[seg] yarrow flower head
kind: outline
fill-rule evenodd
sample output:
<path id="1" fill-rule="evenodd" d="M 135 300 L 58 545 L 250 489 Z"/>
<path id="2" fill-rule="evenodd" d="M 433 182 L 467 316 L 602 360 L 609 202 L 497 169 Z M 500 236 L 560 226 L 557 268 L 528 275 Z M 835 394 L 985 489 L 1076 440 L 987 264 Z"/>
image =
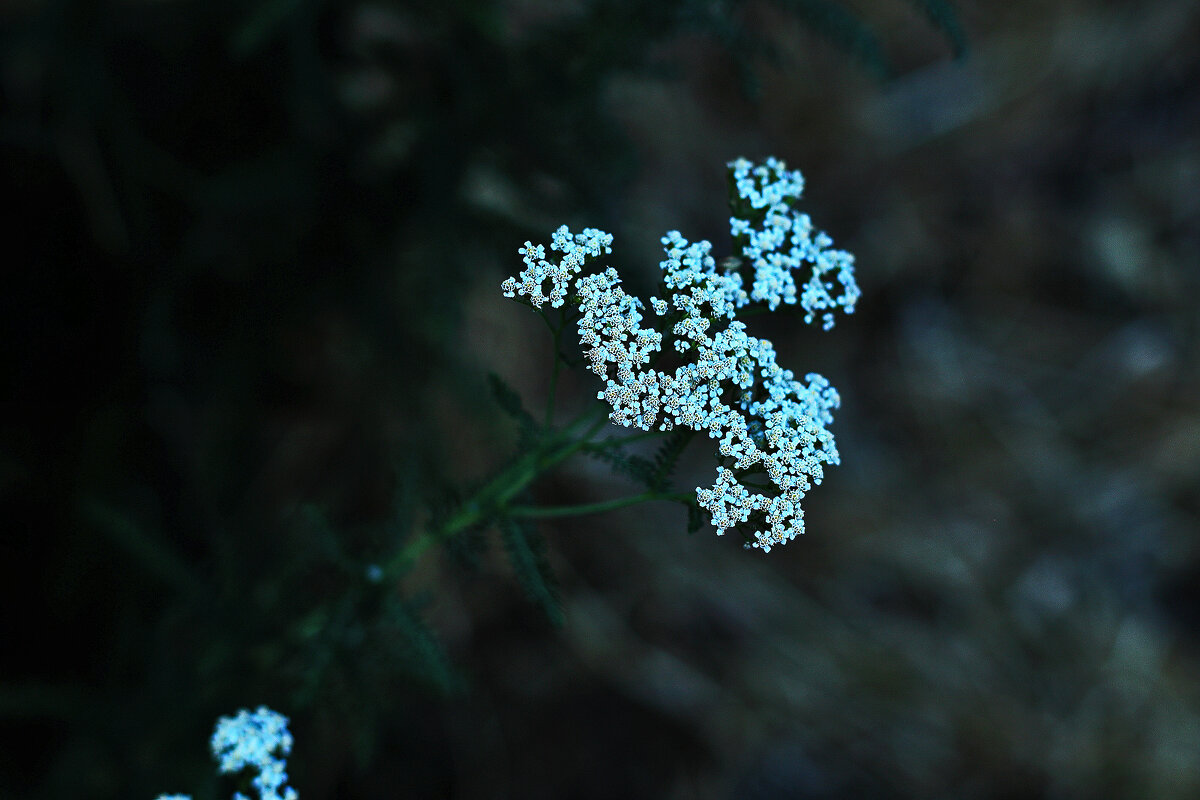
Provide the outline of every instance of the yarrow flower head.
<path id="1" fill-rule="evenodd" d="M 811 322 L 821 312 L 825 331 L 834 326 L 834 309 L 840 308 L 846 313 L 852 313 L 860 293 L 854 278 L 854 257 L 846 251 L 832 249 L 833 240 L 823 232 L 815 232 L 808 215 L 795 211 L 793 207 L 803 192 L 804 181 L 800 171 L 789 171 L 781 160 L 771 158 L 757 166 L 742 158 L 729 163 L 731 183 L 737 194 L 730 223 L 731 234 L 741 246 L 741 253 L 755 271 L 749 300 L 766 302 L 772 311 L 780 304 L 800 304 L 806 313 L 805 322 Z M 797 286 L 797 273 L 801 278 L 802 284 Z"/>
<path id="2" fill-rule="evenodd" d="M 288 726 L 288 718 L 261 705 L 257 711 L 240 710 L 235 717 L 220 717 L 211 740 L 212 755 L 218 760 L 220 773 L 233 774 L 249 768 L 257 773 L 251 782 L 259 795 L 259 800 L 298 800 L 298 793 L 287 786 L 286 757 L 290 754 L 293 742 Z M 179 794 L 162 794 L 155 800 L 191 800 L 190 796 Z M 249 800 L 248 796 L 236 791 L 233 800 Z"/>
<path id="3" fill-rule="evenodd" d="M 293 789 L 287 788 L 286 757 L 290 754 L 293 742 L 288 726 L 288 718 L 263 706 L 253 713 L 242 709 L 235 717 L 222 717 L 218 722 L 211 741 L 213 755 L 219 760 L 219 768 L 222 773 L 236 773 L 248 767 L 258 772 L 251 784 L 258 790 L 261 800 L 296 800 L 299 794 Z M 238 792 L 234 800 L 249 800 Z"/>
<path id="4" fill-rule="evenodd" d="M 611 406 L 610 420 L 618 425 L 666 431 L 681 427 L 705 433 L 718 444 L 717 481 L 709 488 L 698 488 L 696 497 L 720 535 L 732 528 L 742 531 L 748 545 L 768 551 L 804 532 L 802 497 L 823 479 L 824 465 L 840 463 L 833 435 L 827 429 L 841 400 L 823 376 L 808 373 L 802 381 L 778 365 L 772 342 L 748 334 L 736 311 L 753 302 L 765 302 L 770 310 L 798 301 L 793 274 L 807 263 L 812 272 L 798 298 L 809 322 L 817 311 L 825 311 L 826 329 L 832 325 L 832 310 L 839 307 L 850 314 L 858 295 L 851 254 L 828 249 L 831 242 L 823 233 L 813 237 L 809 217 L 791 210 L 803 187 L 803 178 L 774 158 L 757 167 L 740 158 L 729 165 L 735 197 L 731 230 L 755 276 L 747 293 L 739 259 L 728 259 L 718 268 L 709 241 L 690 242 L 675 230 L 662 237 L 665 257 L 660 266 L 664 298 L 651 297 L 650 306 L 663 327 L 643 327 L 645 304 L 624 292 L 616 269 L 580 275 L 588 263 L 611 251 L 612 236 L 592 228 L 573 236 L 564 225 L 554 233 L 552 248 L 566 254 L 557 269 L 543 259 L 544 248 L 527 243 L 520 251 L 528 268 L 502 285 L 506 297 L 525 296 L 539 309 L 545 299 L 541 282 L 551 280 L 550 305 L 558 308 L 569 296 L 579 315 L 575 325 L 591 370 L 606 383 L 597 396 Z M 672 369 L 658 366 L 664 356 L 664 335 L 683 362 Z M 832 272 L 843 288 L 839 297 L 830 296 Z M 762 474 L 770 486 L 746 478 Z"/>
<path id="5" fill-rule="evenodd" d="M 526 269 L 520 273 L 519 278 L 508 278 L 503 285 L 504 296 L 512 298 L 519 294 L 529 297 L 531 303 L 538 308 L 548 299 L 552 307 L 557 308 L 563 305 L 571 280 L 580 272 L 586 260 L 611 252 L 612 236 L 596 229 L 588 228 L 581 233 L 573 236 L 564 224 L 553 234 L 551 250 L 563 253 L 563 257 L 556 266 L 546 260 L 546 250 L 544 245 L 534 245 L 529 241 L 518 251 L 524 258 Z M 542 294 L 546 279 L 551 283 L 549 295 Z"/>

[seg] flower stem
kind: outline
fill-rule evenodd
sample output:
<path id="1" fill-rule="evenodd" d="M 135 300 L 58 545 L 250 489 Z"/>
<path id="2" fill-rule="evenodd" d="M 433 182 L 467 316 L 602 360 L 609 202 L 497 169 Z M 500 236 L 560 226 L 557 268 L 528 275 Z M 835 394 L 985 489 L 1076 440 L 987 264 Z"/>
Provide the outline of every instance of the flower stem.
<path id="1" fill-rule="evenodd" d="M 597 417 L 596 411 L 580 416 L 557 435 L 544 441 L 539 447 L 527 453 L 497 475 L 466 501 L 439 527 L 425 530 L 406 544 L 384 567 L 385 577 L 396 577 L 407 571 L 428 548 L 437 542 L 444 541 L 494 516 L 503 515 L 509 501 L 543 473 L 587 445 L 595 434 L 608 423 L 607 414 Z M 579 429 L 591 422 L 581 436 L 575 436 Z"/>
<path id="2" fill-rule="evenodd" d="M 548 518 L 566 516 L 578 516 L 601 513 L 645 502 L 660 500 L 685 501 L 693 497 L 693 493 L 676 493 L 672 494 L 648 491 L 640 494 L 593 503 L 561 506 L 516 506 L 508 509 L 508 514 L 513 517 L 534 518 Z"/>
<path id="3" fill-rule="evenodd" d="M 552 424 L 559 376 L 562 362 L 559 356 L 562 330 L 565 323 L 565 314 L 560 314 L 560 325 L 556 328 L 552 326 L 553 336 L 553 365 L 543 424 L 547 429 Z"/>
<path id="4" fill-rule="evenodd" d="M 647 439 L 660 438 L 670 435 L 670 431 L 657 430 L 639 433 L 624 437 L 610 437 L 599 441 L 595 443 L 597 448 L 604 449 L 622 446 L 635 442 Z"/>

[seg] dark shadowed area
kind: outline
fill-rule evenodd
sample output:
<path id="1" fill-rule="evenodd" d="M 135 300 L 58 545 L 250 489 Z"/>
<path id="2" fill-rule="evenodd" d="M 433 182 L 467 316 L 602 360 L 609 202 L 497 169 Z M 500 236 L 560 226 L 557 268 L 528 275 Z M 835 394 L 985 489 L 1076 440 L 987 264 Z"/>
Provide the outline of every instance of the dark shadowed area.
<path id="1" fill-rule="evenodd" d="M 0 172 L 4 186 L 0 475 L 5 602 L 0 643 L 0 797 L 153 800 L 162 792 L 228 798 L 238 784 L 217 774 L 208 747 L 216 717 L 265 704 L 291 717 L 290 783 L 305 798 L 652 798 L 712 800 L 1194 798 L 1200 795 L 1200 6 L 1191 0 L 978 3 L 974 0 L 584 0 L 24 2 L 0 7 Z M 500 282 L 523 267 L 516 248 L 565 224 L 613 232 L 612 257 L 632 294 L 653 295 L 666 230 L 712 240 L 717 259 L 730 253 L 725 163 L 773 155 L 805 174 L 804 211 L 855 257 L 862 301 L 828 333 L 788 312 L 747 320 L 795 373 L 822 372 L 843 397 L 833 428 L 843 460 L 805 500 L 807 535 L 767 554 L 689 527 L 684 507 L 660 502 L 532 525 L 529 556 L 554 574 L 543 595 L 530 591 L 507 535 L 483 525 L 439 544 L 380 582 L 378 568 L 446 519 L 525 447 L 490 371 L 538 412 L 546 406 L 554 353 L 542 320 L 501 295 Z M 601 502 L 640 491 L 607 462 L 577 454 L 531 485 L 522 502 L 550 506 Z M 562 425 L 593 403 L 599 380 L 581 370 L 561 376 L 553 421 Z M 674 474 L 677 491 L 712 484 L 712 443 L 696 439 Z"/>

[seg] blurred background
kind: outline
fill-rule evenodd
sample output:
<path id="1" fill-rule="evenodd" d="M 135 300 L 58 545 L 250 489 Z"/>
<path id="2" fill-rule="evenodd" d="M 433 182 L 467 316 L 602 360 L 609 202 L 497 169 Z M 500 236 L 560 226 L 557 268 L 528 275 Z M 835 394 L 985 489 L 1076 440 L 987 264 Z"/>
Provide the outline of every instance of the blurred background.
<path id="1" fill-rule="evenodd" d="M 1200 8 L 1193 2 L 904 0 L 595 0 L 26 2 L 0 9 L 0 167 L 10 208 L 0 219 L 5 250 L 0 488 L 5 598 L 0 647 L 0 797 L 141 798 L 186 791 L 200 800 L 230 796 L 207 751 L 216 716 L 264 703 L 292 717 L 291 783 L 306 798 L 1196 798 L 1200 789 Z M 499 295 L 499 281 L 519 270 L 517 247 L 566 223 L 614 232 L 612 262 L 637 294 L 651 293 L 666 229 L 729 252 L 724 163 L 774 154 L 807 176 L 805 211 L 858 259 L 860 310 L 825 333 L 786 313 L 751 320 L 795 372 L 823 372 L 844 397 L 834 428 L 844 460 L 806 500 L 808 535 L 765 556 L 705 527 L 689 536 L 681 507 L 661 504 L 539 524 L 566 622 L 559 628 L 526 599 L 491 531 L 428 554 L 400 586 L 371 587 L 362 575 L 511 458 L 517 435 L 486 389 L 493 370 L 538 410 L 546 400 L 551 351 L 542 321 Z M 602 463 L 578 458 L 534 486 L 531 503 L 589 503 L 632 491 Z M 594 401 L 594 377 L 575 375 L 559 391 L 562 420 Z M 694 446 L 676 477 L 683 490 L 712 482 L 711 453 Z"/>

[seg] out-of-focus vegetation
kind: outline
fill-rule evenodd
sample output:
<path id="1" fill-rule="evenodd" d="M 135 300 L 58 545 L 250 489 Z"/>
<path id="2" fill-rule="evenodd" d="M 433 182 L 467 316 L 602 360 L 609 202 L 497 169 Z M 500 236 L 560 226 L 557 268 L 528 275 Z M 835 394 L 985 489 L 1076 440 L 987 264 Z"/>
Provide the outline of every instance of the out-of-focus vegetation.
<path id="1" fill-rule="evenodd" d="M 265 702 L 293 718 L 292 785 L 312 797 L 1194 797 L 1200 788 L 1200 566 L 1200 354 L 1197 349 L 1200 247 L 1200 11 L 1184 0 L 1121 7 L 1106 3 L 775 2 L 234 3 L 23 3 L 0 11 L 0 168 L 5 176 L 4 409 L 0 447 L 7 601 L 0 661 L 0 796 L 147 797 L 169 790 L 224 797 L 203 747 L 216 716 Z M 486 386 L 494 370 L 539 408 L 551 359 L 542 328 L 498 296 L 519 244 L 565 223 L 614 231 L 614 261 L 637 290 L 653 281 L 661 232 L 675 228 L 727 250 L 722 206 L 725 160 L 781 156 L 809 177 L 807 204 L 858 261 L 864 301 L 834 336 L 763 319 L 782 356 L 828 375 L 846 401 L 835 426 L 844 463 L 808 501 L 808 536 L 766 557 L 687 527 L 680 509 L 651 507 L 541 525 L 566 622 L 556 629 L 523 597 L 493 533 L 429 556 L 401 587 L 370 583 L 367 569 L 509 458 L 517 440 Z M 581 458 L 535 489 L 542 502 L 601 500 L 624 486 L 604 464 Z M 585 375 L 559 388 L 564 407 L 595 394 Z M 698 462 L 680 485 L 712 480 Z"/>

